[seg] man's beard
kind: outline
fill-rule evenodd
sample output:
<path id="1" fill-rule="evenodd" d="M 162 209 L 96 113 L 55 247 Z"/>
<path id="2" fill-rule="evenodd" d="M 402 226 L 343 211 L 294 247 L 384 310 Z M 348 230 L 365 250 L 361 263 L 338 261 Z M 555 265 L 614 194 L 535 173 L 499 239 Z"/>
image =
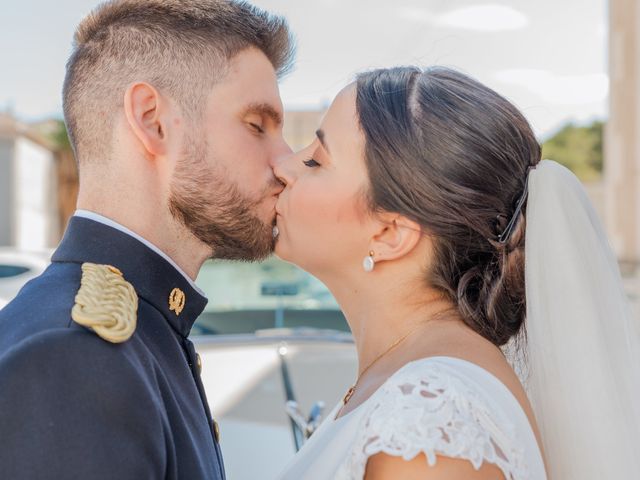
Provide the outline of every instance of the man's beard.
<path id="1" fill-rule="evenodd" d="M 212 249 L 211 258 L 231 260 L 260 261 L 272 254 L 275 246 L 272 224 L 265 224 L 255 213 L 259 205 L 273 185 L 268 185 L 254 201 L 241 193 L 238 187 L 225 174 L 224 169 L 211 167 L 207 159 L 207 143 L 187 138 L 185 144 L 185 153 L 176 168 L 176 172 L 170 186 L 169 209 L 174 218 L 187 227 L 193 235 Z"/>

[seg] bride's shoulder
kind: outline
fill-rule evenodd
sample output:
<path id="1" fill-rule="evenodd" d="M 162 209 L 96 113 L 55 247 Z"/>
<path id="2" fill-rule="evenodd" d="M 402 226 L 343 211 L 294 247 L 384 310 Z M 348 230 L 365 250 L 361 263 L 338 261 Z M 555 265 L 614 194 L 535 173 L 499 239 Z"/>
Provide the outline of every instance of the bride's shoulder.
<path id="1" fill-rule="evenodd" d="M 432 357 L 408 363 L 389 378 L 367 404 L 351 451 L 343 470 L 351 472 L 349 478 L 363 478 L 368 458 L 381 453 L 410 460 L 423 453 L 431 467 L 435 465 L 437 456 L 468 460 L 477 471 L 485 462 L 498 466 L 507 478 L 522 479 L 523 452 L 517 440 L 517 429 L 504 407 L 505 402 L 515 402 L 504 385 L 487 371 L 470 362 L 448 357 Z"/>

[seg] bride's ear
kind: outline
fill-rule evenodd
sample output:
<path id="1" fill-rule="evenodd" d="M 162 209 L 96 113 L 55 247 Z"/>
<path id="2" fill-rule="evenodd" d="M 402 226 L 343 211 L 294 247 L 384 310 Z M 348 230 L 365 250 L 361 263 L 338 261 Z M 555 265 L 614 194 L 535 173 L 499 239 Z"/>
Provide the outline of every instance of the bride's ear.
<path id="1" fill-rule="evenodd" d="M 376 262 L 398 259 L 408 254 L 414 250 L 420 241 L 422 234 L 422 229 L 419 224 L 399 214 L 384 213 L 379 216 L 380 223 L 380 227 L 377 233 L 373 237 L 371 241 L 371 249 L 374 253 L 374 258 Z"/>

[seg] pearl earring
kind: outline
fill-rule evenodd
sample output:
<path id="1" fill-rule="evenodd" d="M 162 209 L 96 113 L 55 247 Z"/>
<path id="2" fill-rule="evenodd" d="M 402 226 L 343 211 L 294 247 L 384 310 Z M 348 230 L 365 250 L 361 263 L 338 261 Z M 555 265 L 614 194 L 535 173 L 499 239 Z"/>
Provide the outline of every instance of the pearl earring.
<path id="1" fill-rule="evenodd" d="M 365 257 L 363 261 L 363 267 L 366 272 L 370 272 L 374 270 L 375 262 L 373 257 L 375 252 L 371 251 L 370 251 L 368 256 Z"/>

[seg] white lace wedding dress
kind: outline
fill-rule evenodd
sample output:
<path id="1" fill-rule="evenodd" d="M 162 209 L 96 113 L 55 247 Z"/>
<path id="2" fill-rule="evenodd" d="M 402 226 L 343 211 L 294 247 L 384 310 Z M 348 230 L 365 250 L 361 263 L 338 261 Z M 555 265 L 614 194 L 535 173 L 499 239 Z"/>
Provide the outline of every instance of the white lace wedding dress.
<path id="1" fill-rule="evenodd" d="M 527 416 L 514 396 L 496 377 L 477 365 L 460 359 L 440 356 L 422 359 L 408 363 L 394 374 L 366 401 L 351 412 L 335 420 L 341 401 L 333 410 L 284 471 L 280 480 L 359 480 L 363 478 L 368 457 L 381 452 L 410 459 L 421 453 L 425 454 L 428 464 L 435 465 L 437 455 L 468 460 L 477 469 L 484 462 L 498 465 L 507 480 L 546 480 L 543 460 Z"/>

